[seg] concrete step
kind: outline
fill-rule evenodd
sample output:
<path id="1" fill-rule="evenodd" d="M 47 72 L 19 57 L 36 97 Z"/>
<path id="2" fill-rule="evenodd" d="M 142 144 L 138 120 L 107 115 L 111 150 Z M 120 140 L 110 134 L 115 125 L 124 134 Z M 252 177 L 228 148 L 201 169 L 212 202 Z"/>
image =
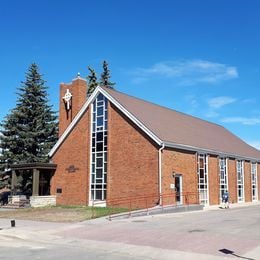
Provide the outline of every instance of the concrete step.
<path id="1" fill-rule="evenodd" d="M 7 208 L 11 209 L 24 208 L 30 207 L 30 203 L 29 200 L 24 200 L 26 201 L 21 201 L 17 202 L 9 203 L 5 205 L 2 205 L 1 208 Z"/>

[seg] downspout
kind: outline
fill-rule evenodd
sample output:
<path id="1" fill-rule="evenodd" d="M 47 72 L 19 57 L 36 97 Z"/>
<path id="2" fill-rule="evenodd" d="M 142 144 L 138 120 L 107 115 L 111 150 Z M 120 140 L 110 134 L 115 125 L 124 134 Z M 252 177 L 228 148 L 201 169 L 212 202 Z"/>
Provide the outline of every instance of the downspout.
<path id="1" fill-rule="evenodd" d="M 162 145 L 158 151 L 159 153 L 159 197 L 160 197 L 159 201 L 159 205 L 163 204 L 162 203 L 162 151 L 165 147 L 165 143 L 162 143 Z"/>

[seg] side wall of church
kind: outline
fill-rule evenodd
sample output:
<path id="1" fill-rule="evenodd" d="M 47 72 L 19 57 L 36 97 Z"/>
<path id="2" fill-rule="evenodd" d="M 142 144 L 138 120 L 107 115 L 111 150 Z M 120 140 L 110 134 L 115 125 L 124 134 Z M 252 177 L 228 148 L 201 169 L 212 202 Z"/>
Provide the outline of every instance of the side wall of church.
<path id="1" fill-rule="evenodd" d="M 197 172 L 197 164 L 196 153 L 177 149 L 167 148 L 163 150 L 162 157 L 162 195 L 163 193 L 162 203 L 166 205 L 169 204 L 176 204 L 175 188 L 173 188 L 172 184 L 175 185 L 175 175 L 182 175 L 182 200 L 184 204 L 191 204 L 198 203 L 198 195 Z"/>

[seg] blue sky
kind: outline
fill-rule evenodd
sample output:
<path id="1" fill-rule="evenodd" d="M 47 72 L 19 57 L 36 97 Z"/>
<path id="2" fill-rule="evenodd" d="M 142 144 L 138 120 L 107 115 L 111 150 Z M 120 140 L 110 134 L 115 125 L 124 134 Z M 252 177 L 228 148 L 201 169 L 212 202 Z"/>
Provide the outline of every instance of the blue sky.
<path id="1" fill-rule="evenodd" d="M 57 111 L 59 84 L 63 82 L 69 82 L 80 72 L 83 78 L 89 74 L 86 66 L 90 65 L 100 74 L 102 60 L 107 60 L 110 66 L 112 78 L 118 90 L 204 119 L 224 126 L 244 140 L 260 149 L 260 83 L 260 2 L 256 0 L 247 1 L 237 0 L 189 0 L 160 0 L 123 0 L 70 1 L 54 0 L 36 1 L 2 0 L 0 4 L 0 26 L 1 30 L 0 51 L 0 87 L 1 91 L 0 120 L 15 106 L 17 88 L 25 77 L 25 73 L 30 63 L 37 62 L 49 88 L 50 102 Z"/>

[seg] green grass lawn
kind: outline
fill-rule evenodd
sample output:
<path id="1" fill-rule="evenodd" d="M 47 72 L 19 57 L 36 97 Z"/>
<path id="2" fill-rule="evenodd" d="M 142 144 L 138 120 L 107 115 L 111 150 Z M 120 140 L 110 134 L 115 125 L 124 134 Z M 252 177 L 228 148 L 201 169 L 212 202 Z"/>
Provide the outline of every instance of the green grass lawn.
<path id="1" fill-rule="evenodd" d="M 127 211 L 127 209 L 123 208 L 94 207 L 74 206 L 57 206 L 53 207 L 48 207 L 32 208 L 18 209 L 2 211 L 0 209 L 0 218 L 18 219 L 29 220 L 41 221 L 60 222 L 77 222 L 87 220 L 94 218 L 97 218 Z"/>

